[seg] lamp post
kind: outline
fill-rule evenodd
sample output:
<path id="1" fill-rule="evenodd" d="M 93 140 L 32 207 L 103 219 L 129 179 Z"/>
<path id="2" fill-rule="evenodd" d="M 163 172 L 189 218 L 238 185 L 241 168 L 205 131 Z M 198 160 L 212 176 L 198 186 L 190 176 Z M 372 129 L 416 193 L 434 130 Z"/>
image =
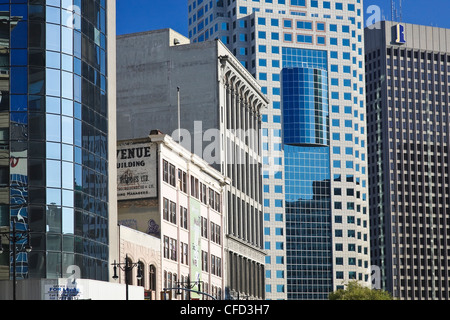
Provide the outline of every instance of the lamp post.
<path id="1" fill-rule="evenodd" d="M 210 294 L 209 294 L 205 292 L 201 291 L 202 285 L 204 286 L 204 282 L 199 280 L 195 281 L 191 281 L 190 281 L 189 277 L 188 280 L 183 282 L 184 281 L 175 283 L 176 287 L 168 288 L 163 288 L 163 292 L 174 290 L 176 295 L 180 295 L 182 294 L 181 290 L 194 293 L 209 297 L 213 300 L 216 300 L 216 298 Z M 197 286 L 197 289 L 194 288 Z"/>
<path id="2" fill-rule="evenodd" d="M 128 258 L 128 254 L 127 256 L 126 254 L 125 263 L 118 263 L 114 260 L 113 266 L 114 274 L 112 278 L 117 281 L 118 277 L 117 272 L 117 268 L 119 268 L 123 271 L 125 272 L 126 295 L 126 300 L 129 300 L 129 291 L 128 286 L 129 281 L 128 277 L 129 271 L 130 271 L 135 267 L 137 266 L 138 268 L 137 278 L 138 280 L 142 279 L 142 271 L 139 262 L 135 263 L 131 263 Z"/>
<path id="3" fill-rule="evenodd" d="M 23 252 L 30 253 L 32 249 L 30 242 L 30 231 L 29 227 L 26 231 L 17 230 L 16 225 L 17 221 L 13 219 L 12 224 L 12 230 L 8 231 L 0 232 L 0 254 L 4 253 L 3 252 L 2 243 L 2 236 L 5 236 L 10 242 L 12 246 L 13 268 L 13 300 L 16 300 L 16 256 L 18 252 Z M 23 249 L 19 250 L 17 248 L 17 243 L 23 240 L 28 239 Z"/>

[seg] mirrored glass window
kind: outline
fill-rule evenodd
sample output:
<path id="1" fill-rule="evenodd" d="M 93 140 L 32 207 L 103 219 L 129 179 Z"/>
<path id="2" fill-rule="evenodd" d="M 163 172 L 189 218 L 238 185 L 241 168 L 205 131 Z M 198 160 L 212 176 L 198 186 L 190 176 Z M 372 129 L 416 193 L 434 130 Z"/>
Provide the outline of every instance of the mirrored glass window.
<path id="1" fill-rule="evenodd" d="M 48 50 L 57 51 L 61 51 L 61 33 L 60 26 L 58 25 L 51 24 L 47 23 L 46 26 L 46 49 Z"/>

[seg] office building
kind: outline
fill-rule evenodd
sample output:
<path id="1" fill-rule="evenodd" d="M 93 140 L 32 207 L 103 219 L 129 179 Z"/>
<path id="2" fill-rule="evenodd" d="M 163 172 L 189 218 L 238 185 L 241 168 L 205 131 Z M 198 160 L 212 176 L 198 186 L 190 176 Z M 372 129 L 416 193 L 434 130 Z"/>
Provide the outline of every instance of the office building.
<path id="1" fill-rule="evenodd" d="M 327 299 L 330 292 L 342 287 L 350 280 L 358 280 L 368 285 L 370 265 L 367 184 L 366 132 L 363 23 L 363 5 L 361 0 L 329 1 L 320 0 L 262 1 L 225 0 L 216 1 L 188 0 L 189 38 L 195 43 L 219 38 L 258 81 L 271 103 L 269 108 L 263 111 L 262 120 L 264 224 L 266 257 L 266 299 Z"/>
<path id="2" fill-rule="evenodd" d="M 264 299 L 264 266 L 262 201 L 260 132 L 261 122 L 261 110 L 267 106 L 268 102 L 257 82 L 224 45 L 219 41 L 191 44 L 187 38 L 169 29 L 120 36 L 117 38 L 118 120 L 118 136 L 120 141 L 147 136 L 151 127 L 170 135 L 186 149 L 199 156 L 232 182 L 226 188 L 223 199 L 225 207 L 224 267 L 225 287 L 224 299 Z"/>
<path id="3" fill-rule="evenodd" d="M 366 73 L 368 120 L 368 142 L 372 263 L 378 267 L 379 287 L 389 291 L 397 298 L 407 300 L 449 299 L 449 275 L 448 271 L 449 257 L 449 187 L 448 154 L 449 136 L 448 131 L 450 87 L 450 30 L 440 28 L 387 21 L 383 21 L 377 28 L 366 28 L 365 34 L 366 48 Z"/>
<path id="4" fill-rule="evenodd" d="M 117 179 L 118 189 L 118 218 L 120 224 L 144 233 L 159 241 L 153 240 L 153 254 L 137 250 L 132 251 L 121 247 L 120 255 L 123 261 L 127 256 L 131 263 L 139 263 L 142 278 L 137 281 L 134 276 L 137 275 L 137 267 L 129 278 L 132 283 L 143 286 L 151 299 L 160 299 L 160 291 L 166 291 L 175 299 L 223 299 L 224 293 L 224 213 L 223 192 L 228 180 L 205 161 L 180 146 L 168 135 L 154 131 L 147 138 L 119 141 L 117 153 L 118 173 Z M 208 295 L 189 291 L 184 289 L 199 291 Z M 179 287 L 183 289 L 172 290 Z"/>
<path id="5" fill-rule="evenodd" d="M 115 243 L 117 221 L 115 180 L 109 180 L 108 175 L 115 174 L 115 147 L 115 2 L 103 0 L 70 1 L 64 0 L 36 1 L 4 1 L 0 4 L 1 26 L 0 54 L 1 64 L 1 95 L 0 120 L 1 142 L 0 221 L 1 231 L 14 230 L 20 231 L 31 230 L 30 243 L 25 239 L 18 243 L 19 253 L 13 258 L 12 242 L 2 236 L 1 279 L 33 280 L 69 278 L 76 267 L 79 279 L 109 281 L 110 258 L 116 250 L 109 242 Z M 30 253 L 22 251 L 27 244 L 33 246 Z M 18 298 L 25 296 L 30 289 L 18 293 Z M 11 265 L 16 260 L 16 270 Z M 5 299 L 12 298 L 9 292 Z M 6 280 L 1 286 L 8 285 Z"/>

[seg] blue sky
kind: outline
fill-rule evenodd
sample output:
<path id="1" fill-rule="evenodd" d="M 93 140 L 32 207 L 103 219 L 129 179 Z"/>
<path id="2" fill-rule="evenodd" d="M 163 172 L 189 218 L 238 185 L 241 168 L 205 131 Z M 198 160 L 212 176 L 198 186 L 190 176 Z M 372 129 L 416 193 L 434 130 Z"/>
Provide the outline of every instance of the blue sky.
<path id="1" fill-rule="evenodd" d="M 187 0 L 116 0 L 117 6 L 117 34 L 122 34 L 160 29 L 167 28 L 171 28 L 184 35 L 187 35 Z M 403 22 L 425 25 L 431 25 L 444 28 L 450 28 L 450 19 L 447 18 L 450 13 L 450 0 L 403 0 Z M 384 20 L 390 20 L 391 16 L 391 0 L 364 0 L 364 7 L 366 8 L 371 5 L 376 5 L 380 7 L 385 18 Z M 401 0 L 396 0 L 398 7 Z"/>

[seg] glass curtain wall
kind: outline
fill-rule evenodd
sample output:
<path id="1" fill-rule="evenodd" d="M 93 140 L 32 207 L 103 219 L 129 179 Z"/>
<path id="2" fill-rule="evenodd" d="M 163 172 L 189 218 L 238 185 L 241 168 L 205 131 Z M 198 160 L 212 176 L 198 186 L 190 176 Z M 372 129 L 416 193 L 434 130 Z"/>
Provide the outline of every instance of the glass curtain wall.
<path id="1" fill-rule="evenodd" d="M 287 277 L 288 299 L 298 300 L 327 299 L 329 293 L 332 289 L 332 254 L 331 221 L 330 165 L 327 55 L 326 51 L 283 48 L 282 91 L 283 135 L 285 161 L 285 189 Z"/>
<path id="2" fill-rule="evenodd" d="M 66 277 L 67 268 L 74 265 L 80 268 L 82 278 L 108 280 L 108 249 L 107 228 L 108 224 L 107 135 L 108 119 L 106 93 L 107 88 L 106 59 L 106 0 L 48 0 L 10 1 L 0 0 L 0 14 L 2 18 L 0 47 L 2 75 L 1 81 L 2 95 L 0 129 L 2 133 L 1 184 L 1 225 L 6 226 L 16 220 L 20 228 L 30 227 L 32 232 L 31 243 L 34 251 L 16 259 L 24 266 L 16 271 L 17 278 L 55 278 Z"/>

